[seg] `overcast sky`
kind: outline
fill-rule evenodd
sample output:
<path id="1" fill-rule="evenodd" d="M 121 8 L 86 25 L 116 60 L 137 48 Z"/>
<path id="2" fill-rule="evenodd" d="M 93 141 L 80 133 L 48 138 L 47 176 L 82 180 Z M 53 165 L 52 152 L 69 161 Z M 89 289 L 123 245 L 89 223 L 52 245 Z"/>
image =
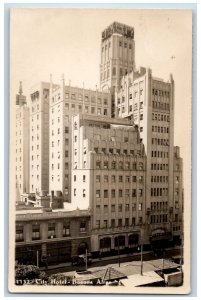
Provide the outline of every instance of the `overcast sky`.
<path id="1" fill-rule="evenodd" d="M 115 21 L 121 22 L 134 27 L 136 52 L 135 57 L 137 66 L 151 67 L 153 76 L 168 80 L 171 72 L 175 81 L 175 145 L 181 146 L 181 154 L 184 158 L 184 185 L 188 184 L 190 173 L 190 163 L 191 155 L 190 151 L 191 137 L 191 89 L 192 39 L 191 12 L 186 10 L 136 10 L 132 9 L 120 10 L 96 9 L 90 10 L 76 9 L 13 9 L 11 16 L 11 54 L 10 58 L 11 70 L 11 102 L 15 102 L 15 95 L 18 91 L 19 81 L 23 81 L 24 94 L 28 96 L 30 87 L 39 81 L 48 81 L 51 72 L 55 83 L 59 83 L 62 72 L 65 76 L 67 84 L 70 78 L 72 85 L 81 86 L 84 82 L 86 88 L 95 88 L 99 83 L 100 46 L 102 30 Z"/>

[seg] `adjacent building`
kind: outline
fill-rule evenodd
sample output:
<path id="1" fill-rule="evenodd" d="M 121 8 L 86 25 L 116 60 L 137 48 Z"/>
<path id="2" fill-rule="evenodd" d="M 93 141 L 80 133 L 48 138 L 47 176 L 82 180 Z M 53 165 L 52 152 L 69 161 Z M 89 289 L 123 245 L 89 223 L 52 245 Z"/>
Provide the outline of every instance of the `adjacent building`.
<path id="1" fill-rule="evenodd" d="M 16 201 L 21 201 L 21 194 L 29 192 L 29 154 L 30 156 L 29 147 L 29 107 L 27 106 L 27 102 L 26 98 L 23 94 L 22 89 L 22 82 L 20 82 L 19 92 L 16 96 L 16 130 L 15 134 L 16 138 L 16 145 L 15 149 L 16 153 Z"/>
<path id="2" fill-rule="evenodd" d="M 64 211 L 54 210 L 50 212 L 45 212 L 41 209 L 35 210 L 20 210 L 16 212 L 16 254 L 15 258 L 18 263 L 32 264 L 41 266 L 61 263 L 70 261 L 72 256 L 85 253 L 86 249 L 90 252 L 90 233 L 89 222 L 90 216 L 88 210 Z"/>
<path id="3" fill-rule="evenodd" d="M 136 246 L 140 241 L 144 231 L 146 204 L 146 159 L 144 150 L 144 146 L 140 141 L 138 127 L 134 125 L 132 121 L 128 120 L 99 117 L 99 118 L 81 114 L 72 118 L 72 187 L 71 192 L 72 204 L 68 207 L 71 209 L 90 209 L 91 215 L 91 252 L 114 252 L 118 247 L 118 241 L 122 250 Z"/>
<path id="4" fill-rule="evenodd" d="M 146 216 L 148 227 L 148 236 L 153 240 L 156 238 L 158 244 L 158 235 L 161 235 L 162 239 L 171 239 L 172 233 L 172 225 L 175 220 L 181 219 L 182 213 L 182 179 L 178 183 L 175 167 L 176 160 L 174 159 L 175 154 L 178 158 L 180 171 L 182 168 L 182 163 L 179 157 L 179 150 L 174 150 L 174 81 L 171 74 L 168 82 L 153 76 L 151 70 L 146 68 L 140 68 L 140 71 L 134 71 L 124 76 L 121 80 L 121 87 L 116 93 L 116 105 L 118 117 L 132 119 L 134 123 L 139 127 L 141 142 L 144 144 L 146 157 L 146 191 Z M 179 214 L 176 216 L 174 201 L 175 197 L 175 185 L 177 186 L 178 192 L 178 205 Z M 179 228 L 182 228 L 181 220 Z"/>
<path id="5" fill-rule="evenodd" d="M 110 93 L 97 90 L 93 90 L 82 88 L 74 87 L 70 85 L 66 85 L 63 77 L 61 83 L 62 84 L 53 86 L 52 81 L 50 84 L 50 96 L 49 119 L 49 131 L 50 135 L 49 140 L 49 191 L 54 193 L 55 196 L 62 196 L 65 204 L 65 202 L 71 202 L 71 177 L 72 155 L 71 142 L 72 138 L 71 131 L 72 133 L 71 122 L 72 116 L 78 113 L 82 113 L 91 115 L 95 117 L 104 116 L 109 118 L 111 115 L 111 100 Z"/>
<path id="6" fill-rule="evenodd" d="M 116 89 L 119 89 L 120 85 L 121 78 L 135 69 L 135 49 L 134 32 L 134 28 L 117 22 L 114 22 L 109 26 L 102 32 L 101 43 L 101 52 L 100 75 L 100 85 L 101 89 L 110 89 L 111 93 L 111 109 L 112 117 L 115 117 L 115 93 Z"/>
<path id="7" fill-rule="evenodd" d="M 30 187 L 29 191 L 34 194 L 39 195 L 47 194 L 49 190 L 49 94 L 50 84 L 45 82 L 41 82 L 31 88 L 30 103 L 30 134 L 29 132 L 30 140 L 30 160 L 29 164 L 30 170 Z"/>

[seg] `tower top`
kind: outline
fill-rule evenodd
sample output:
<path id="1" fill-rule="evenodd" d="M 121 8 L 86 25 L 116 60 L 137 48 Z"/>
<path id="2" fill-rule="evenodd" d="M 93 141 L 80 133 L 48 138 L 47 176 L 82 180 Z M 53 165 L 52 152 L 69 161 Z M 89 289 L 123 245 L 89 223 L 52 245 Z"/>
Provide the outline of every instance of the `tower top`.
<path id="1" fill-rule="evenodd" d="M 23 94 L 22 85 L 22 81 L 20 81 L 19 86 L 19 95 L 21 96 Z"/>
<path id="2" fill-rule="evenodd" d="M 107 39 L 112 36 L 112 34 L 116 33 L 126 37 L 129 38 L 134 39 L 134 27 L 131 27 L 127 25 L 117 22 L 113 22 L 112 24 L 107 27 L 103 32 L 102 30 L 102 41 L 106 40 Z"/>
<path id="3" fill-rule="evenodd" d="M 26 96 L 23 95 L 22 85 L 22 81 L 20 81 L 19 86 L 19 91 L 17 95 L 16 96 L 16 105 L 17 105 L 21 106 L 26 105 L 27 101 L 26 103 Z"/>

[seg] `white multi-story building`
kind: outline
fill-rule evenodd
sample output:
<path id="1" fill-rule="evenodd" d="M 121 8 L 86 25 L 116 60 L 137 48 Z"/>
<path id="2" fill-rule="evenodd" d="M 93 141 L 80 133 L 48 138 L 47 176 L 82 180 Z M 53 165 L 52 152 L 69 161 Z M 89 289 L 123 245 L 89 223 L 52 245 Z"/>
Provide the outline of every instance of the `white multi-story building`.
<path id="1" fill-rule="evenodd" d="M 27 105 L 26 97 L 22 93 L 22 83 L 20 82 L 19 94 L 16 95 L 16 201 L 21 201 L 21 194 L 29 192 L 29 109 Z"/>
<path id="2" fill-rule="evenodd" d="M 30 193 L 43 194 L 43 193 L 47 194 L 49 190 L 49 83 L 44 82 L 40 82 L 31 89 L 30 110 Z"/>
<path id="3" fill-rule="evenodd" d="M 175 178 L 176 178 L 174 165 L 175 161 L 174 156 L 174 81 L 171 74 L 170 79 L 166 82 L 161 79 L 153 77 L 150 69 L 140 68 L 139 71 L 132 72 L 124 76 L 121 80 L 121 87 L 116 93 L 116 103 L 117 113 L 119 117 L 132 119 L 134 123 L 139 127 L 141 142 L 143 142 L 147 159 L 146 162 L 147 167 L 146 174 L 146 198 L 147 220 L 150 239 L 159 234 L 169 235 L 168 233 L 172 234 L 172 227 L 175 220 L 180 223 L 180 235 L 182 231 L 182 225 L 181 221 L 182 213 L 182 179 L 177 184 L 178 191 L 177 200 L 180 213 L 176 212 L 174 203 L 175 195 Z M 177 150 L 177 156 L 179 159 L 179 151 Z M 179 167 L 182 171 L 182 162 Z"/>
<path id="4" fill-rule="evenodd" d="M 71 160 L 72 156 L 71 143 L 71 120 L 72 116 L 80 112 L 81 112 L 95 116 L 106 116 L 110 117 L 111 114 L 110 93 L 97 90 L 93 90 L 82 88 L 74 87 L 70 85 L 65 85 L 64 77 L 62 80 L 61 85 L 54 86 L 51 82 L 50 95 L 49 120 L 49 132 L 50 136 L 49 141 L 49 191 L 57 196 L 62 196 L 65 203 L 66 202 L 70 202 L 71 194 L 70 192 L 71 188 Z"/>
<path id="5" fill-rule="evenodd" d="M 144 154 L 144 147 L 140 140 L 138 129 L 131 120 L 127 120 L 101 117 L 97 117 L 81 114 L 73 117 L 72 122 L 72 184 L 71 196 L 72 200 L 69 209 L 90 209 L 91 215 L 91 251 L 96 252 L 100 250 L 102 252 L 108 252 L 117 250 L 119 241 L 121 249 L 134 247 L 139 243 L 144 231 L 146 205 L 145 199 L 146 193 L 146 158 Z"/>

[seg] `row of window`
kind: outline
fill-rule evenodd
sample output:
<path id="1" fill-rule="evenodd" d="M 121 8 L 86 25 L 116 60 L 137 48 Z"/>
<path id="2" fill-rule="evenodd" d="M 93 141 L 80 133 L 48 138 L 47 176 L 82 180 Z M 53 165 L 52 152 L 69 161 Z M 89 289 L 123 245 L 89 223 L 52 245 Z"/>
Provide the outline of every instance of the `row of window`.
<path id="1" fill-rule="evenodd" d="M 68 162 L 65 162 L 64 167 L 65 165 L 65 169 L 68 169 L 69 165 Z M 55 168 L 55 166 L 56 164 L 51 164 L 53 165 L 51 166 L 53 171 Z M 60 169 L 60 163 L 57 164 L 57 168 L 58 169 Z"/>
<path id="2" fill-rule="evenodd" d="M 161 211 L 168 210 L 168 202 L 151 202 L 151 211 Z"/>
<path id="3" fill-rule="evenodd" d="M 66 158 L 69 157 L 69 153 L 66 149 L 65 151 L 65 156 Z M 57 153 L 57 158 L 60 159 L 60 152 Z M 52 160 L 54 157 L 54 152 L 52 152 Z"/>
<path id="4" fill-rule="evenodd" d="M 154 126 L 152 126 L 152 132 L 163 133 L 169 133 L 169 127 Z"/>
<path id="5" fill-rule="evenodd" d="M 123 227 L 123 221 L 120 217 L 119 219 L 111 219 L 111 223 L 110 227 L 112 228 L 117 227 Z M 132 225 L 132 226 L 136 225 L 136 219 L 134 217 L 131 219 L 131 223 L 129 222 L 129 218 L 125 218 L 124 226 L 127 226 Z M 102 228 L 108 228 L 109 226 L 108 227 L 109 223 L 108 220 L 103 220 L 103 224 Z M 99 229 L 101 228 L 101 222 L 100 220 L 96 220 L 96 228 Z M 138 220 L 138 225 L 141 225 L 143 221 L 142 217 L 139 217 Z M 120 241 L 119 242 L 120 244 Z"/>
<path id="6" fill-rule="evenodd" d="M 101 148 L 95 147 L 94 150 L 96 153 L 111 154 L 116 154 L 121 155 L 121 154 L 134 156 L 135 155 L 139 155 L 141 154 L 141 150 L 135 150 L 131 149 L 130 151 L 127 149 L 123 149 L 107 148 Z M 124 143 L 126 143 L 130 140 L 129 139 L 128 137 L 124 137 Z M 83 154 L 86 154 L 86 150 L 85 148 Z M 95 139 L 99 138 L 94 136 L 94 139 L 97 138 Z M 111 136 L 111 140 L 114 141 L 114 140 Z"/>
<path id="7" fill-rule="evenodd" d="M 120 198 L 125 197 L 127 198 L 131 196 L 133 197 L 137 197 L 137 189 L 131 189 L 133 190 L 128 189 L 122 190 L 124 189 L 119 189 L 118 192 L 114 189 L 111 189 L 110 191 L 107 189 L 102 190 L 102 191 L 98 189 L 97 191 L 96 189 L 96 198 L 101 198 L 101 195 L 104 198 L 108 198 L 110 192 L 110 197 L 113 198 L 117 197 Z M 138 189 L 138 196 L 141 197 L 143 196 L 143 189 Z"/>
<path id="8" fill-rule="evenodd" d="M 168 183 L 168 176 L 151 176 L 151 182 L 162 182 L 160 183 L 164 182 L 162 183 Z"/>
<path id="9" fill-rule="evenodd" d="M 156 196 L 154 197 L 161 196 L 168 196 L 168 188 L 151 188 L 151 196 Z"/>
<path id="10" fill-rule="evenodd" d="M 165 114 L 152 113 L 152 120 L 161 121 L 169 122 L 170 120 L 170 116 Z"/>
<path id="11" fill-rule="evenodd" d="M 153 164 L 152 162 L 151 166 L 151 170 L 167 170 L 165 171 L 169 170 L 169 168 L 168 164 Z"/>
<path id="12" fill-rule="evenodd" d="M 135 182 L 137 181 L 137 177 L 135 176 L 126 176 L 118 175 L 120 176 L 111 175 L 111 182 L 127 182 L 127 183 L 131 182 Z M 97 183 L 104 182 L 104 183 L 109 182 L 109 177 L 108 175 L 104 175 L 103 177 L 100 175 L 96 175 L 96 181 Z M 143 176 L 139 176 L 138 179 L 138 180 L 141 184 L 143 181 Z"/>
<path id="13" fill-rule="evenodd" d="M 108 160 L 103 162 L 99 161 L 96 161 L 96 169 L 115 169 L 117 168 L 121 170 L 135 170 L 137 169 L 137 165 L 136 163 L 132 163 L 132 164 L 129 162 L 120 161 L 119 160 L 118 165 L 116 161 L 112 161 L 110 165 Z M 139 162 L 138 165 L 138 170 L 143 170 L 143 162 Z"/>
<path id="14" fill-rule="evenodd" d="M 164 158 L 168 158 L 169 156 L 169 152 L 165 151 L 152 151 L 152 157 Z"/>
<path id="15" fill-rule="evenodd" d="M 99 97 L 98 96 L 97 101 L 95 96 L 91 96 L 91 97 L 87 95 L 84 95 L 84 100 L 85 102 L 89 102 L 91 98 L 91 103 L 98 103 L 96 104 L 102 105 L 102 102 L 104 105 L 108 105 L 108 98 L 105 98 L 103 99 Z M 67 99 L 71 98 L 73 100 L 79 99 L 77 100 L 83 100 L 83 95 L 81 93 L 77 94 L 75 93 L 71 93 L 71 96 L 70 93 L 66 92 L 65 94 L 65 98 Z"/>
<path id="16" fill-rule="evenodd" d="M 119 205 L 112 204 L 111 207 L 111 212 L 116 212 L 116 210 L 119 212 L 123 212 L 123 204 L 117 204 Z M 129 212 L 130 210 L 135 211 L 136 211 L 136 203 L 132 203 L 132 205 L 130 208 L 130 204 L 125 204 L 124 207 L 125 212 Z M 103 208 L 103 213 L 109 213 L 109 207 L 108 205 L 104 205 Z M 97 214 L 101 214 L 101 207 L 100 205 L 96 205 L 96 212 Z M 142 211 L 142 203 L 139 203 L 138 206 L 138 210 L 141 211 Z"/>
<path id="17" fill-rule="evenodd" d="M 32 240 L 39 240 L 41 239 L 41 235 L 40 224 L 36 225 L 32 225 L 32 227 L 31 236 Z M 22 225 L 17 225 L 16 228 L 16 241 L 19 242 L 24 241 L 24 226 Z M 49 223 L 48 226 L 48 239 L 56 238 L 56 224 L 54 223 Z M 70 222 L 64 222 L 63 225 L 62 236 L 65 237 L 69 236 L 70 234 Z M 79 229 L 80 233 L 85 232 L 86 232 L 86 222 L 82 221 L 81 223 L 80 221 L 80 225 Z"/>
<path id="18" fill-rule="evenodd" d="M 165 110 L 169 110 L 170 108 L 170 107 L 169 103 L 164 103 L 156 101 L 152 101 L 152 107 L 158 109 Z"/>
<path id="19" fill-rule="evenodd" d="M 170 92 L 169 91 L 165 91 L 153 88 L 152 91 L 152 95 L 164 97 L 170 97 Z"/>
<path id="20" fill-rule="evenodd" d="M 152 138 L 152 145 L 158 145 L 165 146 L 169 146 L 169 139 L 162 139 Z"/>
<path id="21" fill-rule="evenodd" d="M 158 223 L 163 223 L 168 222 L 168 215 L 166 214 L 162 214 L 158 215 L 151 215 L 151 224 Z"/>

